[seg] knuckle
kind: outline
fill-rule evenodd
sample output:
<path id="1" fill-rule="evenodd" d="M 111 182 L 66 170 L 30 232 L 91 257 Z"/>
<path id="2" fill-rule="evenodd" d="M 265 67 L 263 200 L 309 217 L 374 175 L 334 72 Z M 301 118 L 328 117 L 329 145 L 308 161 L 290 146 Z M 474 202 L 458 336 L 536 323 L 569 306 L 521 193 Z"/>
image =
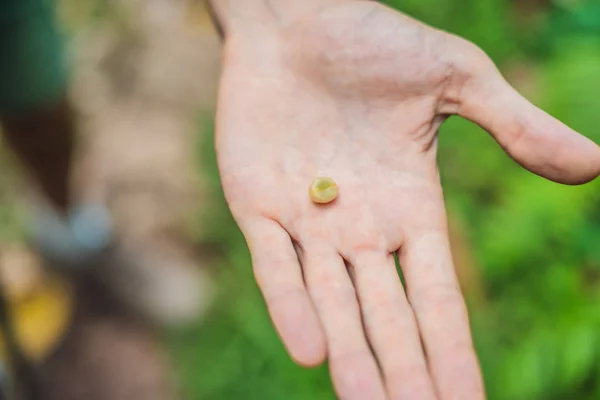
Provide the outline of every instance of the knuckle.
<path id="1" fill-rule="evenodd" d="M 297 262 L 297 256 L 294 257 L 290 254 L 267 251 L 266 252 L 254 251 L 252 254 L 253 265 L 255 274 L 259 274 L 273 272 L 283 269 L 287 265 Z M 273 246 L 269 246 L 270 250 L 274 248 Z"/>
<path id="2" fill-rule="evenodd" d="M 310 288 L 311 295 L 316 302 L 323 304 L 330 308 L 337 309 L 343 309 L 356 302 L 356 295 L 350 283 L 346 284 L 331 273 L 322 273 L 310 284 Z"/>
<path id="3" fill-rule="evenodd" d="M 395 365 L 390 368 L 388 372 L 384 371 L 389 387 L 390 395 L 391 399 L 420 399 L 424 400 L 434 399 L 433 388 L 427 369 L 424 364 L 418 363 L 406 363 Z"/>
<path id="4" fill-rule="evenodd" d="M 285 309 L 285 305 L 290 303 L 293 301 L 300 299 L 305 296 L 304 288 L 298 287 L 288 287 L 283 289 L 273 291 L 263 290 L 263 296 L 269 308 L 272 309 L 281 306 Z"/>
<path id="5" fill-rule="evenodd" d="M 417 314 L 433 314 L 436 316 L 441 316 L 458 313 L 462 314 L 466 314 L 466 307 L 460 290 L 457 286 L 451 285 L 435 285 L 429 287 L 423 288 L 412 294 L 409 292 L 410 301 L 413 308 Z"/>
<path id="6" fill-rule="evenodd" d="M 397 299 L 386 294 L 379 296 L 368 302 L 362 302 L 363 313 L 366 322 L 377 328 L 378 331 L 383 333 L 387 332 L 391 336 L 397 335 L 399 331 L 405 331 L 411 328 L 414 322 L 414 317 L 408 307 L 402 307 L 402 303 Z"/>
<path id="7" fill-rule="evenodd" d="M 336 351 L 332 351 L 330 358 L 331 363 L 335 364 L 337 369 L 345 369 L 354 365 L 359 362 L 363 359 L 369 355 L 366 350 L 356 346 L 344 346 L 343 348 Z"/>

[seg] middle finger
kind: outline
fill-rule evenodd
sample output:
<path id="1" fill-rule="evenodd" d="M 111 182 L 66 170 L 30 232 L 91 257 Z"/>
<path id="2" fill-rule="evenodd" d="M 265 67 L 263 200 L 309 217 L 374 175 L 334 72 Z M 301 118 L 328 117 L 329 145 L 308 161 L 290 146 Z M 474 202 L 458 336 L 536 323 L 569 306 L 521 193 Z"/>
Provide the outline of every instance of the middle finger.
<path id="1" fill-rule="evenodd" d="M 381 367 L 390 398 L 394 400 L 407 399 L 432 400 L 436 398 L 432 381 L 427 368 L 415 318 L 407 300 L 392 255 L 381 252 L 369 251 L 360 254 L 353 260 L 357 292 L 359 297 L 368 336 Z"/>

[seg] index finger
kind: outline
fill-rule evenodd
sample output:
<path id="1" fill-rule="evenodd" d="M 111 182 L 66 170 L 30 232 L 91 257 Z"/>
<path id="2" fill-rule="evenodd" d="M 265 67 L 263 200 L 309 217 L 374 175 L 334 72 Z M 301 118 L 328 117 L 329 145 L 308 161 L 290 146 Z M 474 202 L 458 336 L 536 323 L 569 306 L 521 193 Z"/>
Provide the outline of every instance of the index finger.
<path id="1" fill-rule="evenodd" d="M 445 211 L 440 187 L 430 191 L 428 199 L 423 199 L 411 209 L 417 210 L 405 222 L 405 241 L 398 253 L 407 288 L 407 295 L 416 317 L 427 356 L 429 367 L 441 399 L 481 399 L 485 397 L 482 379 L 472 341 L 466 308 L 455 273 L 449 242 Z"/>

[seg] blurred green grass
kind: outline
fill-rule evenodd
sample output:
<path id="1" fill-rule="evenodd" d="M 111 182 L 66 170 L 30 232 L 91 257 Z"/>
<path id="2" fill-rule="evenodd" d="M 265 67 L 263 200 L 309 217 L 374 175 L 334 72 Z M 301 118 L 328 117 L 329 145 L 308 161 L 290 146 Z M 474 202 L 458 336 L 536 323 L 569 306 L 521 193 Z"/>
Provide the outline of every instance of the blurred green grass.
<path id="1" fill-rule="evenodd" d="M 580 188 L 555 185 L 518 168 L 478 126 L 453 117 L 441 129 L 439 158 L 449 210 L 462 227 L 479 272 L 483 298 L 469 296 L 474 334 L 490 399 L 509 400 L 600 399 L 600 180 Z M 211 213 L 198 216 L 199 240 L 223 250 L 216 272 L 219 290 L 217 305 L 205 323 L 189 330 L 169 333 L 166 338 L 187 399 L 334 399 L 326 367 L 306 371 L 294 365 L 285 352 L 270 323 L 260 295 L 253 280 L 249 255 L 242 237 L 229 214 L 220 189 L 212 143 L 203 139 L 198 141 L 199 171 L 208 177 L 214 196 L 213 204 L 205 205 Z M 433 25 L 464 36 L 482 46 L 507 73 L 508 78 L 523 86 L 531 100 L 582 133 L 600 143 L 600 5 L 599 1 L 395 0 L 390 4 Z M 202 118 L 199 131 L 213 131 L 209 118 Z"/>

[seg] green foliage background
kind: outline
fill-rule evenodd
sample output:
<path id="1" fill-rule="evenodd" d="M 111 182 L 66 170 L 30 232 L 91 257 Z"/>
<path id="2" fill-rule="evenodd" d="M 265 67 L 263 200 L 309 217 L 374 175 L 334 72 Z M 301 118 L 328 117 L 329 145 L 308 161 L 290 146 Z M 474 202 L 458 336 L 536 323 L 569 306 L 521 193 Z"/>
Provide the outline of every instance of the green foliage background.
<path id="1" fill-rule="evenodd" d="M 600 399 L 600 181 L 581 187 L 569 187 L 550 183 L 518 168 L 479 127 L 454 117 L 441 128 L 439 157 L 449 210 L 462 227 L 478 271 L 481 296 L 468 293 L 473 329 L 490 399 L 509 400 Z M 215 400 L 244 399 L 334 399 L 326 368 L 304 370 L 292 364 L 273 330 L 252 277 L 249 254 L 222 198 L 211 143 L 198 143 L 204 163 L 198 167 L 210 177 L 216 198 L 209 215 L 200 216 L 198 239 L 222 250 L 217 272 L 220 291 L 217 306 L 203 325 L 184 332 L 171 332 L 167 338 L 180 374 L 186 398 Z M 579 1 L 503 0 L 392 0 L 389 4 L 437 27 L 462 35 L 483 47 L 530 99 L 574 128 L 600 143 L 600 0 Z M 209 123 L 202 123 L 202 131 L 213 130 Z"/>

